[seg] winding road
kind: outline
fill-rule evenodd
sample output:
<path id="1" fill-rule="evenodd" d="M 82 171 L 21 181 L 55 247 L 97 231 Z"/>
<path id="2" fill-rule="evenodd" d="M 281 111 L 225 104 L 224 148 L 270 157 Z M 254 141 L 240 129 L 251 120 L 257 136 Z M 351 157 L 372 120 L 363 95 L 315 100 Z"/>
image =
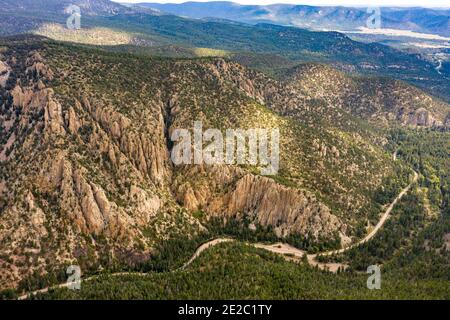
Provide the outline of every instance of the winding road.
<path id="1" fill-rule="evenodd" d="M 317 256 L 326 256 L 343 253 L 351 249 L 367 242 L 375 236 L 385 223 L 389 217 L 394 207 L 401 198 L 409 191 L 411 187 L 418 179 L 418 174 L 414 170 L 414 175 L 412 180 L 409 185 L 405 187 L 389 205 L 384 212 L 378 222 L 370 232 L 361 240 L 351 245 L 341 249 L 328 251 L 315 254 L 306 255 L 310 265 L 317 266 L 321 269 L 328 270 L 335 273 L 340 268 L 346 268 L 346 264 L 334 263 L 321 263 L 316 260 Z M 287 244 L 279 242 L 281 243 L 270 244 L 258 243 L 246 243 L 247 245 L 251 245 L 257 248 L 261 248 L 278 254 L 288 255 L 287 259 L 301 259 L 306 252 Z M 235 241 L 234 239 L 228 238 L 217 238 L 203 244 L 197 249 L 191 259 L 180 269 L 184 269 L 187 267 L 204 251 L 213 246 L 225 242 Z"/>
<path id="2" fill-rule="evenodd" d="M 316 258 L 320 255 L 325 256 L 343 253 L 355 247 L 365 243 L 374 237 L 388 219 L 396 203 L 409 191 L 411 187 L 418 179 L 418 174 L 414 170 L 414 176 L 409 185 L 402 190 L 386 209 L 378 222 L 368 235 L 359 241 L 347 247 L 338 250 L 334 250 L 313 254 L 307 255 L 307 260 L 310 265 L 319 267 L 321 269 L 335 272 L 340 268 L 346 268 L 346 264 L 334 263 L 319 263 Z M 306 252 L 284 243 L 279 242 L 274 244 L 254 243 L 245 243 L 248 245 L 267 250 L 274 253 L 283 255 L 288 260 L 300 260 L 306 253 Z M 192 256 L 181 268 L 174 270 L 175 271 L 179 271 L 185 269 L 206 250 L 221 243 L 235 241 L 235 239 L 229 238 L 215 238 L 199 246 Z M 27 294 L 21 296 L 17 299 L 22 300 L 39 293 L 46 293 L 51 289 L 66 288 L 76 283 L 74 282 L 68 282 L 27 293 Z M 147 275 L 146 273 L 128 272 L 112 273 L 110 276 L 122 276 L 126 275 L 143 276 Z M 94 280 L 100 276 L 96 275 L 80 280 L 84 282 Z M 396 154 L 394 152 L 394 160 Z"/>

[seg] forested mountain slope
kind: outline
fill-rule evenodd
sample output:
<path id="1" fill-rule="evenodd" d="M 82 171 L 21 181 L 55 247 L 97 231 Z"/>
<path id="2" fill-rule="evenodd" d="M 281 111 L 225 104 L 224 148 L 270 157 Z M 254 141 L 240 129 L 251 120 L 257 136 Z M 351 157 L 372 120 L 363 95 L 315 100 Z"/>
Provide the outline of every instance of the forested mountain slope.
<path id="1" fill-rule="evenodd" d="M 307 79 L 313 80 L 324 72 L 336 72 L 320 66 L 304 66 L 312 74 L 300 81 L 293 76 L 284 83 L 220 58 L 192 59 L 159 59 L 112 53 L 53 42 L 43 38 L 26 36 L 2 40 L 1 47 L 0 179 L 0 205 L 1 251 L 2 287 L 12 286 L 34 273 L 42 275 L 65 264 L 76 261 L 87 269 L 118 262 L 133 265 L 149 258 L 155 245 L 177 235 L 193 235 L 208 227 L 208 219 L 219 217 L 271 228 L 278 237 L 297 236 L 315 243 L 345 243 L 359 236 L 360 230 L 378 209 L 371 196 L 388 176 L 400 185 L 407 181 L 408 170 L 393 162 L 382 146 L 385 140 L 378 128 L 365 121 L 372 113 L 361 115 L 344 102 L 335 105 L 336 94 L 318 96 L 316 91 L 308 90 Z M 174 166 L 170 159 L 170 133 L 176 128 L 192 128 L 194 120 L 202 120 L 205 128 L 280 128 L 280 170 L 276 176 L 262 177 L 255 166 Z M 405 122 L 402 113 L 390 120 L 398 123 L 425 126 L 443 126 L 443 111 L 449 106 L 430 97 L 426 106 L 405 94 L 405 86 L 397 101 L 414 120 L 418 109 L 425 108 L 429 122 Z M 343 98 L 359 93 L 348 87 Z M 356 81 L 341 75 L 344 83 Z M 414 94 L 426 95 L 411 89 Z M 397 114 L 397 108 L 388 111 Z"/>
<path id="2" fill-rule="evenodd" d="M 310 61 L 327 63 L 347 72 L 379 75 L 383 75 L 410 82 L 449 102 L 448 85 L 450 77 L 445 67 L 437 71 L 432 63 L 423 59 L 420 55 L 405 53 L 378 43 L 367 44 L 354 41 L 339 32 L 315 32 L 299 28 L 263 23 L 254 25 L 225 21 L 211 21 L 185 18 L 136 7 L 127 7 L 105 0 L 72 0 L 69 4 L 78 5 L 82 11 L 81 30 L 61 30 L 61 25 L 65 25 L 69 15 L 63 11 L 69 5 L 68 1 L 49 1 L 47 6 L 38 6 L 32 1 L 18 0 L 3 0 L 0 5 L 5 9 L 0 12 L 0 35 L 11 35 L 19 33 L 37 33 L 61 40 L 93 43 L 92 39 L 97 39 L 98 44 L 119 45 L 136 45 L 139 49 L 146 48 L 153 53 L 156 47 L 175 45 L 185 49 L 195 47 L 225 50 L 235 53 L 274 54 L 298 62 Z"/>
<path id="3" fill-rule="evenodd" d="M 225 19 L 254 24 L 263 22 L 307 28 L 318 30 L 354 30 L 366 26 L 368 18 L 375 12 L 368 8 L 336 6 L 317 6 L 286 4 L 254 5 L 242 5 L 237 3 L 224 1 L 204 2 L 191 1 L 182 3 L 141 3 L 136 6 L 158 9 L 163 12 L 194 18 L 212 18 Z M 439 34 L 450 37 L 450 10 L 446 9 L 425 8 L 421 7 L 406 8 L 384 7 L 380 8 L 383 28 L 400 29 L 432 34 Z"/>

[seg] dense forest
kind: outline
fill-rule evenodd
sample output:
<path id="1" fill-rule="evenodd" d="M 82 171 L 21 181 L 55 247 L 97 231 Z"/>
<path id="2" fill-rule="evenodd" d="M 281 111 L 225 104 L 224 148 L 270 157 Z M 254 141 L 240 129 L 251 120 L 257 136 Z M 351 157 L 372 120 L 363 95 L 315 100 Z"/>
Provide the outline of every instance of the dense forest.
<path id="1" fill-rule="evenodd" d="M 253 231 L 248 228 L 248 221 L 243 223 L 231 220 L 224 224 L 222 220 L 211 219 L 208 223 L 208 231 L 189 238 L 181 235 L 160 244 L 151 259 L 137 265 L 132 269 L 128 266 L 112 264 L 96 278 L 83 283 L 81 291 L 62 289 L 52 290 L 47 294 L 37 295 L 38 299 L 195 299 L 265 299 L 344 299 L 357 298 L 368 299 L 449 298 L 448 284 L 450 280 L 449 255 L 450 213 L 448 204 L 449 192 L 449 147 L 448 133 L 434 130 L 414 130 L 396 129 L 391 132 L 388 152 L 397 151 L 397 158 L 407 167 L 414 168 L 420 175 L 420 179 L 395 207 L 390 218 L 380 231 L 371 241 L 337 256 L 319 257 L 320 261 L 348 262 L 349 267 L 346 271 L 335 274 L 314 268 L 303 262 L 295 263 L 286 261 L 281 257 L 242 243 L 261 241 L 271 243 L 279 240 L 271 228 L 258 227 Z M 378 209 L 393 199 L 407 179 L 407 171 L 402 170 L 398 174 L 386 180 L 383 188 L 375 191 L 373 197 Z M 243 241 L 231 244 L 222 244 L 206 251 L 185 270 L 180 269 L 200 244 L 218 236 L 228 236 Z M 24 280 L 19 289 L 27 291 L 64 281 L 64 272 L 56 272 L 50 277 L 44 278 L 37 276 Z M 289 237 L 286 241 L 300 248 L 314 252 L 337 248 L 339 243 L 309 243 L 306 237 Z M 382 290 L 367 290 L 366 285 L 367 276 L 365 272 L 368 266 L 374 264 L 382 265 Z M 112 272 L 129 271 L 147 272 L 146 276 L 111 276 Z M 18 295 L 13 289 L 2 292 L 2 298 L 13 298 Z M 373 220 L 378 218 L 374 211 Z M 201 217 L 202 211 L 195 214 Z"/>
<path id="2" fill-rule="evenodd" d="M 405 195 L 394 209 L 391 217 L 380 232 L 370 241 L 347 252 L 338 256 L 320 257 L 321 261 L 332 261 L 347 262 L 353 270 L 362 271 L 366 270 L 367 266 L 374 264 L 382 264 L 384 272 L 406 279 L 440 279 L 447 284 L 450 279 L 450 211 L 449 207 L 450 165 L 450 141 L 448 137 L 448 132 L 430 129 L 418 130 L 396 129 L 391 131 L 389 149 L 397 151 L 397 156 L 420 174 L 419 182 L 409 194 Z"/>
<path id="3" fill-rule="evenodd" d="M 382 277 L 382 290 L 369 290 L 366 285 L 367 275 L 353 272 L 334 274 L 316 269 L 304 263 L 287 262 L 280 256 L 239 243 L 225 243 L 205 251 L 187 270 L 164 273 L 151 272 L 144 276 L 105 276 L 83 283 L 79 291 L 63 289 L 51 290 L 48 294 L 35 296 L 36 299 L 351 299 L 355 298 L 366 299 L 450 299 L 450 293 L 446 282 L 435 280 L 410 281 L 396 276 L 387 275 Z"/>
<path id="4" fill-rule="evenodd" d="M 450 213 L 448 204 L 449 194 L 449 160 L 450 144 L 448 133 L 435 130 L 419 130 L 395 129 L 390 132 L 388 151 L 393 152 L 397 149 L 397 157 L 407 167 L 411 167 L 420 174 L 420 179 L 395 207 L 391 217 L 379 233 L 370 241 L 339 256 L 322 257 L 318 260 L 347 262 L 350 266 L 346 271 L 334 274 L 311 267 L 305 262 L 295 263 L 286 261 L 280 256 L 239 243 L 223 244 L 206 251 L 186 270 L 177 270 L 189 257 L 199 243 L 215 235 L 228 235 L 248 242 L 259 241 L 273 242 L 278 240 L 270 229 L 258 227 L 257 231 L 252 232 L 241 224 L 231 222 L 224 226 L 218 221 L 212 220 L 209 229 L 211 233 L 200 236 L 196 239 L 180 239 L 168 241 L 160 247 L 154 259 L 138 268 L 142 271 L 151 271 L 145 276 L 106 276 L 84 283 L 81 291 L 72 291 L 60 289 L 35 297 L 39 299 L 95 299 L 99 298 L 108 299 L 228 299 L 232 298 L 249 299 L 348 299 L 352 298 L 371 299 L 427 299 L 431 298 L 450 299 L 448 285 L 450 280 L 449 255 Z M 393 178 L 386 180 L 383 188 L 374 192 L 374 201 L 380 209 L 395 196 L 407 177 L 403 170 Z M 368 290 L 366 286 L 367 276 L 365 272 L 368 266 L 375 264 L 382 265 L 382 290 Z M 305 239 L 291 239 L 290 243 L 307 250 L 312 248 Z M 321 250 L 333 248 L 335 244 L 324 244 L 316 248 Z"/>
<path id="5" fill-rule="evenodd" d="M 287 135 L 294 138 L 286 145 L 286 160 L 294 169 L 281 168 L 280 175 L 271 178 L 285 187 L 309 187 L 318 199 L 335 211 L 342 220 L 348 223 L 348 234 L 354 242 L 364 237 L 380 219 L 380 214 L 410 181 L 414 169 L 419 175 L 419 180 L 395 207 L 389 220 L 372 240 L 341 255 L 319 259 L 344 262 L 349 265 L 348 271 L 335 274 L 315 269 L 303 263 L 286 262 L 282 257 L 246 246 L 245 242 L 286 242 L 309 253 L 316 253 L 340 248 L 341 244 L 338 233 L 326 238 L 314 238 L 311 233 L 289 235 L 281 240 L 272 227 L 262 227 L 247 219 L 207 219 L 208 214 L 200 210 L 189 212 L 184 208 L 174 207 L 168 227 L 159 231 L 162 241 L 157 241 L 158 221 L 146 224 L 141 235 L 152 245 L 149 254 L 129 264 L 110 255 L 95 260 L 95 256 L 109 251 L 105 235 L 81 235 L 79 240 L 88 244 L 76 260 L 83 271 L 83 277 L 99 276 L 83 283 L 82 291 L 54 290 L 37 298 L 239 298 L 303 299 L 308 298 L 448 298 L 450 229 L 449 192 L 450 145 L 449 132 L 433 129 L 416 130 L 401 128 L 391 129 L 386 136 L 378 134 L 382 129 L 360 124 L 354 119 L 344 117 L 325 130 L 321 127 L 296 125 L 292 119 L 283 122 Z M 54 80 L 55 94 L 65 106 L 71 106 L 81 88 L 88 88 L 101 109 L 114 104 L 119 111 L 138 122 L 143 108 L 134 108 L 131 92 L 141 92 L 139 99 L 149 100 L 157 93 L 148 91 L 141 81 L 155 85 L 168 76 L 174 63 L 171 59 L 143 59 L 117 53 L 106 55 L 98 61 L 90 60 L 96 53 L 83 48 L 61 47 L 50 41 L 46 46 L 54 67 L 61 72 L 70 68 L 73 77 Z M 236 119 L 217 116 L 218 111 L 242 120 L 241 113 L 261 114 L 277 123 L 279 117 L 264 106 L 248 100 L 246 95 L 219 85 L 223 81 L 212 81 L 207 88 L 201 80 L 214 59 L 178 61 L 176 70 L 185 76 L 183 83 L 165 84 L 176 91 L 188 82 L 193 95 L 184 96 L 186 106 L 196 105 L 189 99 L 202 97 L 209 107 L 205 110 L 215 125 L 222 127 Z M 130 189 L 130 163 L 120 171 L 114 169 L 106 153 L 97 154 L 96 140 L 103 141 L 104 136 L 93 136 L 99 127 L 87 122 L 77 128 L 80 139 L 70 138 L 63 144 L 77 155 L 76 164 L 89 169 L 89 178 L 107 191 L 109 200 L 127 209 L 126 190 Z M 0 292 L 0 298 L 16 298 L 18 294 L 66 282 L 65 265 L 56 268 L 34 273 L 22 280 L 17 288 Z M 240 241 L 208 250 L 186 270 L 180 269 L 202 243 L 217 237 L 231 237 Z M 54 218 L 60 210 L 58 202 L 63 196 L 29 188 L 40 206 L 47 205 Z M 366 268 L 374 264 L 382 265 L 383 291 L 372 292 L 366 288 Z M 0 170 L 8 179 L 23 176 L 12 162 Z M 43 254 L 57 251 L 52 245 L 56 244 L 49 235 L 39 242 Z M 318 118 L 325 118 L 334 111 L 325 104 L 314 108 Z M 203 226 L 197 230 L 184 220 L 189 213 Z M 375 143 L 349 143 L 357 135 L 363 135 Z M 146 272 L 145 276 L 113 276 L 117 272 Z M 203 179 L 194 173 L 192 188 L 202 187 Z M 104 98 L 111 88 L 129 87 L 127 93 L 117 89 L 109 99 Z M 119 78 L 112 72 L 113 67 L 131 77 Z M 18 49 L 25 55 L 30 47 L 24 45 Z M 142 80 L 139 70 L 151 70 Z M 0 257 L 12 264 L 11 256 L 6 254 Z M 211 91 L 223 98 L 222 102 L 211 96 Z M 42 259 L 51 266 L 52 255 Z M 99 245 L 97 253 L 91 245 L 92 241 Z M 318 136 L 328 144 L 315 143 Z M 30 261 L 31 254 L 27 251 L 23 256 Z M 141 241 L 138 248 L 140 253 L 145 247 Z M 358 198 L 364 201 L 348 206 Z M 398 161 L 390 161 L 394 152 Z M 348 174 L 340 168 L 352 168 Z M 26 162 L 26 167 L 40 167 Z M 388 142 L 384 149 L 379 141 Z M 6 205 L 0 198 L 0 209 Z M 146 114 L 155 114 L 150 108 Z M 381 185 L 375 191 L 370 187 Z M 298 154 L 293 150 L 306 150 Z M 34 146 L 37 151 L 43 144 Z M 334 136 L 329 131 L 340 132 Z M 198 114 L 194 108 L 190 114 Z"/>

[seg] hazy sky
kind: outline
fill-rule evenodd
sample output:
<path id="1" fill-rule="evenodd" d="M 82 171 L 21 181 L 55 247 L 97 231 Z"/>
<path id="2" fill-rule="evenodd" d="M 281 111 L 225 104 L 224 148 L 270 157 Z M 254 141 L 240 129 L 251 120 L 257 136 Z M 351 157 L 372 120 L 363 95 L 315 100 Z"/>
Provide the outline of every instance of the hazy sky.
<path id="1" fill-rule="evenodd" d="M 369 6 L 373 7 L 378 6 L 411 6 L 434 7 L 449 7 L 449 0 L 426 0 L 428 1 L 420 0 L 377 0 L 373 1 L 369 0 L 302 0 L 237 0 L 239 1 L 232 1 L 243 4 L 259 4 L 282 3 L 300 4 L 317 5 L 333 5 L 356 6 Z M 186 2 L 186 0 L 113 0 L 113 1 L 125 3 L 151 2 L 168 3 L 179 3 Z M 209 0 L 194 0 L 200 2 L 206 2 Z"/>

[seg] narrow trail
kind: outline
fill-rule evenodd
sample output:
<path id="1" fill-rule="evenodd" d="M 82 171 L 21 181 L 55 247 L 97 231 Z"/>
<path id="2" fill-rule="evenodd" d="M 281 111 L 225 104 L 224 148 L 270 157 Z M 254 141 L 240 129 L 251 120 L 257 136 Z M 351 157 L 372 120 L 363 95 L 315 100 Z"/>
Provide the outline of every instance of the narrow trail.
<path id="1" fill-rule="evenodd" d="M 351 245 L 341 249 L 328 251 L 315 254 L 311 254 L 307 255 L 308 263 L 312 266 L 316 266 L 323 270 L 327 270 L 331 272 L 336 272 L 340 268 L 346 269 L 347 265 L 339 263 L 321 263 L 317 261 L 317 256 L 326 256 L 343 253 L 351 249 L 367 242 L 375 236 L 388 219 L 396 203 L 409 191 L 412 186 L 418 179 L 418 174 L 414 170 L 414 175 L 412 180 L 397 196 L 386 209 L 375 227 L 361 240 Z M 266 250 L 274 253 L 283 255 L 288 260 L 293 260 L 298 261 L 307 253 L 288 244 L 279 242 L 274 244 L 254 243 L 245 242 L 245 244 Z M 171 272 L 183 270 L 193 263 L 204 251 L 212 247 L 225 242 L 232 242 L 237 240 L 230 238 L 215 238 L 199 246 L 189 260 L 182 267 Z M 39 293 L 47 293 L 50 289 L 67 288 L 77 282 L 68 282 L 27 293 L 19 297 L 18 300 L 23 300 Z M 128 272 L 121 272 L 108 275 L 113 277 L 130 275 L 137 276 L 146 276 L 148 273 Z M 94 280 L 101 276 L 96 275 L 80 280 L 82 282 Z M 397 151 L 393 155 L 394 160 L 396 160 Z"/>

